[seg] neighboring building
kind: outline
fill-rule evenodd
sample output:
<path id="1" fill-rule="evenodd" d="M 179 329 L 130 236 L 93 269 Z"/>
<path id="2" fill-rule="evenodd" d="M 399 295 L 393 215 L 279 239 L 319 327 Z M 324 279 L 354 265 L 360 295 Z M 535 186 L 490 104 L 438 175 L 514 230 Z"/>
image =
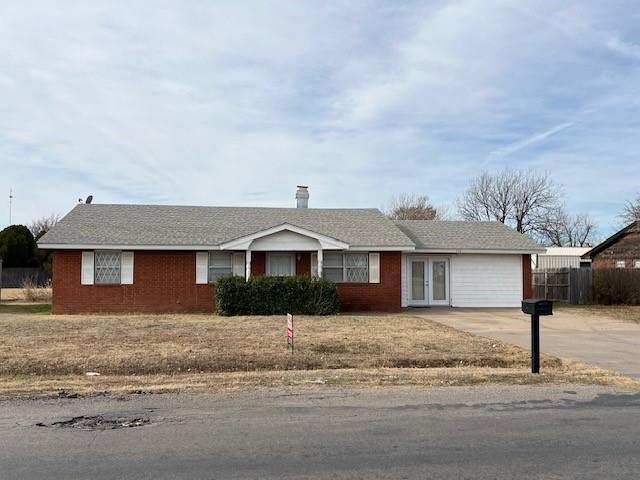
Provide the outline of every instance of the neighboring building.
<path id="1" fill-rule="evenodd" d="M 640 221 L 636 221 L 627 226 L 587 252 L 581 257 L 584 259 L 591 259 L 593 268 L 640 268 Z"/>
<path id="2" fill-rule="evenodd" d="M 307 187 L 299 187 L 297 194 L 298 208 L 216 207 L 79 204 L 39 241 L 39 248 L 53 249 L 53 313 L 214 311 L 214 283 L 223 276 L 292 275 L 322 276 L 338 283 L 342 308 L 346 311 L 398 311 L 403 306 L 445 305 L 456 306 L 518 307 L 522 298 L 531 295 L 531 255 L 544 250 L 536 243 L 499 222 L 391 221 L 377 209 L 307 209 Z"/>
<path id="3" fill-rule="evenodd" d="M 589 267 L 591 263 L 591 259 L 581 259 L 582 255 L 589 251 L 592 247 L 547 247 L 546 252 L 537 254 L 532 256 L 532 265 L 534 269 L 547 269 L 570 268 Z"/>

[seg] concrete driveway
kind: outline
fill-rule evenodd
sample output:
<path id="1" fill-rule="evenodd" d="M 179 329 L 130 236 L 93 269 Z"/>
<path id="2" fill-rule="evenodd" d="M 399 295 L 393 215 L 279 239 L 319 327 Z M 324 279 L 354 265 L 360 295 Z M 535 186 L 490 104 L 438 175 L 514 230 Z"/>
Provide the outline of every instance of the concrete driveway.
<path id="1" fill-rule="evenodd" d="M 569 309 L 557 309 L 553 316 L 541 317 L 541 350 L 559 357 L 577 360 L 592 364 L 640 379 L 640 325 L 607 317 L 598 317 L 588 313 L 581 313 L 579 307 Z M 422 315 L 432 320 L 476 334 L 497 339 L 530 349 L 530 317 L 524 314 L 518 309 L 472 309 L 427 308 L 423 309 L 410 309 L 411 313 Z"/>

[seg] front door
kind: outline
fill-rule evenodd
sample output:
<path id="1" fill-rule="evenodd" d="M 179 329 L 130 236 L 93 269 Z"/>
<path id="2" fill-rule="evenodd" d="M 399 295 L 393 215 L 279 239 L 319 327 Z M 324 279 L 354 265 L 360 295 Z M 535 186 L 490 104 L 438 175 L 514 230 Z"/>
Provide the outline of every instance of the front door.
<path id="1" fill-rule="evenodd" d="M 426 257 L 410 256 L 408 261 L 409 279 L 409 304 L 413 306 L 440 305 L 449 305 L 449 260 L 445 257 Z"/>

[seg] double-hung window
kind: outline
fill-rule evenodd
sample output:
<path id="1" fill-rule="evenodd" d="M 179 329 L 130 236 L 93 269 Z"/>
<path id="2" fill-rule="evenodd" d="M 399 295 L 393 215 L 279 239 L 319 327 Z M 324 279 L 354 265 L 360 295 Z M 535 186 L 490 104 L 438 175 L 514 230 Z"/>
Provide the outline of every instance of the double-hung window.
<path id="1" fill-rule="evenodd" d="M 95 251 L 95 284 L 121 284 L 121 279 L 122 264 L 121 262 L 122 252 L 118 251 Z"/>
<path id="2" fill-rule="evenodd" d="M 323 277 L 334 282 L 361 283 L 369 282 L 369 276 L 368 253 L 343 253 L 325 252 L 323 262 Z"/>
<path id="3" fill-rule="evenodd" d="M 233 254 L 230 252 L 209 252 L 208 273 L 208 281 L 213 284 L 222 278 L 231 277 L 233 274 Z"/>

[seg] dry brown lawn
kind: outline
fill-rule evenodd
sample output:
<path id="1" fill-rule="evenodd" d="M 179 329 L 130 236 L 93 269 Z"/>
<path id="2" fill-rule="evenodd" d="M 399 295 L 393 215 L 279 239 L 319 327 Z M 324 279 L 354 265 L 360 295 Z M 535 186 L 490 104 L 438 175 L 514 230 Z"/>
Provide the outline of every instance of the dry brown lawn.
<path id="1" fill-rule="evenodd" d="M 0 394 L 54 392 L 59 389 L 88 392 L 137 390 L 164 391 L 277 386 L 358 385 L 453 385 L 487 383 L 575 383 L 640 386 L 639 382 L 593 367 L 567 362 L 545 355 L 542 361 L 543 376 L 529 375 L 529 353 L 515 346 L 464 332 L 410 314 L 388 315 L 344 315 L 328 317 L 296 317 L 295 352 L 286 349 L 285 317 L 220 317 L 212 315 L 116 315 L 64 316 L 16 310 L 2 312 L 0 308 Z M 98 372 L 101 376 L 87 377 L 85 372 Z"/>
<path id="2" fill-rule="evenodd" d="M 28 288 L 2 288 L 1 293 L 1 300 L 4 302 L 8 301 L 12 303 L 30 303 L 34 302 L 41 303 L 51 302 L 52 292 L 52 288 L 40 287 L 32 287 Z"/>
<path id="3" fill-rule="evenodd" d="M 565 309 L 569 311 L 579 312 L 591 316 L 608 317 L 629 322 L 640 323 L 640 305 L 570 305 L 558 302 L 554 304 L 554 308 Z"/>
<path id="4" fill-rule="evenodd" d="M 385 315 L 314 317 L 296 316 L 296 333 L 294 354 L 287 350 L 285 337 L 286 321 L 283 317 L 221 317 L 210 315 L 163 315 L 67 316 L 14 313 L 0 316 L 0 374 L 47 375 L 83 374 L 88 371 L 114 375 L 171 374 L 190 372 L 242 372 L 266 370 L 314 370 L 319 369 L 420 367 L 425 368 L 471 366 L 476 367 L 525 368 L 529 361 L 528 353 L 514 346 L 456 330 L 422 317 L 406 315 Z M 542 364 L 547 367 L 560 365 L 560 359 L 545 357 Z"/>

